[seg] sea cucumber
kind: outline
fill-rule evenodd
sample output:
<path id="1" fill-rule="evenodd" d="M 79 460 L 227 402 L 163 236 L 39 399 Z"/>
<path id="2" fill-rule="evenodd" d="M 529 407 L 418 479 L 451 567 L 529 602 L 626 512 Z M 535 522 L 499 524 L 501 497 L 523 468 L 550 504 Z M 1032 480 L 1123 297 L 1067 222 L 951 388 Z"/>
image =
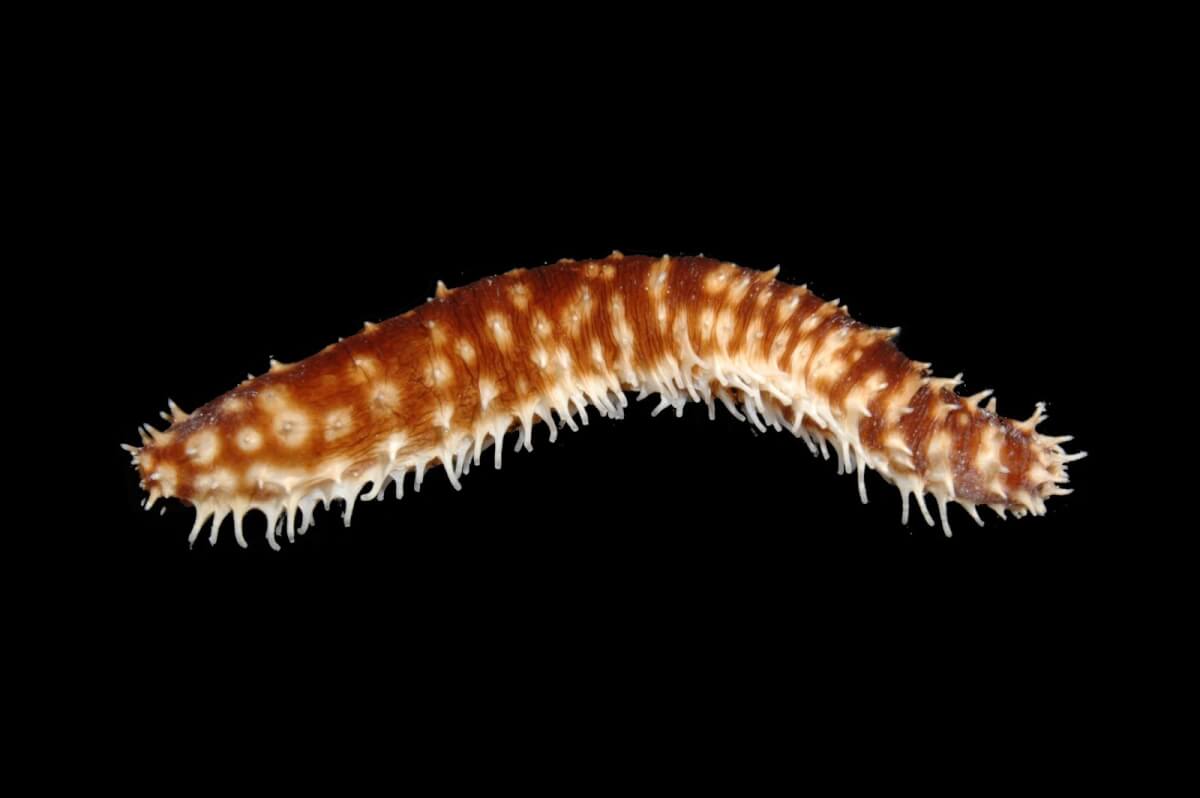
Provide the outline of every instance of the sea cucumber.
<path id="1" fill-rule="evenodd" d="M 440 466 L 455 488 L 489 446 L 500 469 L 505 434 L 516 430 L 516 449 L 531 449 L 535 421 L 546 422 L 552 442 L 560 426 L 587 425 L 590 408 L 605 417 L 622 418 L 630 391 L 659 396 L 654 415 L 669 407 L 681 415 L 687 402 L 704 402 L 712 419 L 718 402 L 759 429 L 788 430 L 826 458 L 832 450 L 840 472 L 857 473 L 860 497 L 866 503 L 865 470 L 871 467 L 901 491 L 903 524 L 908 520 L 910 494 L 930 526 L 935 523 L 924 497 L 933 496 L 946 535 L 952 534 L 946 507 L 956 503 L 981 525 L 977 507 L 984 504 L 1001 515 L 1044 514 L 1047 497 L 1068 494 L 1066 464 L 1087 455 L 1062 450 L 1070 436 L 1048 437 L 1035 430 L 1044 417 L 1042 405 L 1024 422 L 998 416 L 989 391 L 962 398 L 954 392 L 960 380 L 932 377 L 928 365 L 908 360 L 892 342 L 899 329 L 877 329 L 852 320 L 846 308 L 776 279 L 778 268 L 762 272 L 703 257 L 658 258 L 614 253 L 608 258 L 519 269 L 451 290 L 439 281 L 435 298 L 403 315 L 372 325 L 295 364 L 271 363 L 270 369 L 188 414 L 169 401 L 168 428 L 140 427 L 141 447 L 121 444 L 131 454 L 150 508 L 161 498 L 177 498 L 197 510 L 189 544 L 211 519 L 210 542 L 215 543 L 224 518 L 232 516 L 234 537 L 244 547 L 243 518 L 253 509 L 266 515 L 266 540 L 278 551 L 280 537 L 305 533 L 317 505 L 342 499 L 347 526 L 357 499 L 380 499 L 390 484 L 401 498 L 409 472 L 418 491 L 428 470 Z"/>

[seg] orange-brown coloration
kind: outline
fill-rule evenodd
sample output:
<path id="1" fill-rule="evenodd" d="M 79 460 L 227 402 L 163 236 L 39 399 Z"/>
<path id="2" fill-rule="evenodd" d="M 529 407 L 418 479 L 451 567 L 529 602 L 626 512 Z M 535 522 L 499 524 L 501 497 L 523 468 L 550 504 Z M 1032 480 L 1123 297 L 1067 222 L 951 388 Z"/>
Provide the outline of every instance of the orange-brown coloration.
<path id="1" fill-rule="evenodd" d="M 521 427 L 525 443 L 535 414 L 553 425 L 552 410 L 567 423 L 589 403 L 618 415 L 624 389 L 660 391 L 665 405 L 681 406 L 684 393 L 694 400 L 720 398 L 732 411 L 739 402 L 755 424 L 790 428 L 813 446 L 831 444 L 848 471 L 870 465 L 907 493 L 933 493 L 943 510 L 946 500 L 1016 512 L 1041 511 L 1043 498 L 1058 493 L 1069 457 L 1028 423 L 1012 422 L 955 395 L 950 382 L 932 380 L 891 343 L 892 333 L 853 321 L 846 310 L 766 274 L 705 258 L 625 257 L 615 253 L 607 259 L 517 270 L 452 290 L 439 283 L 436 298 L 404 315 L 373 325 L 296 364 L 279 364 L 187 415 L 174 409 L 168 431 L 147 430 L 142 449 L 130 449 L 151 499 L 171 495 L 221 517 L 231 511 L 241 541 L 240 515 L 257 508 L 275 520 L 286 514 L 290 535 L 297 507 L 309 515 L 316 500 L 353 499 L 368 481 L 378 495 L 386 482 L 442 463 L 455 485 L 472 448 L 476 462 L 485 437 L 495 444 L 507 429 Z"/>

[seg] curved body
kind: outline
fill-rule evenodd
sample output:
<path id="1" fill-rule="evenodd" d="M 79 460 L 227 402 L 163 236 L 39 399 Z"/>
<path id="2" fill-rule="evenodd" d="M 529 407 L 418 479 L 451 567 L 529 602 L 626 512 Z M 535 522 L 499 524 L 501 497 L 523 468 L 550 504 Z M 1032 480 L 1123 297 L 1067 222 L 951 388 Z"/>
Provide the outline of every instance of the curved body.
<path id="1" fill-rule="evenodd" d="M 891 341 L 897 331 L 872 328 L 853 320 L 844 308 L 774 278 L 778 270 L 760 272 L 705 258 L 656 258 L 615 254 L 605 259 L 517 270 L 449 291 L 439 283 L 437 296 L 418 308 L 359 332 L 294 365 L 273 363 L 268 373 L 250 379 L 188 415 L 172 404 L 167 430 L 142 429 L 142 447 L 127 446 L 152 503 L 170 496 L 197 507 L 191 542 L 211 517 L 213 543 L 226 516 L 232 516 L 235 536 L 245 546 L 241 520 L 252 509 L 266 514 L 268 543 L 305 531 L 316 504 L 343 499 L 347 525 L 357 498 L 379 498 L 391 483 L 400 497 L 410 471 L 417 489 L 429 469 L 441 468 L 455 486 L 488 447 L 500 468 L 505 433 L 516 430 L 518 448 L 531 448 L 532 425 L 545 420 L 553 440 L 559 425 L 587 424 L 589 409 L 620 418 L 630 391 L 660 395 L 655 412 L 701 401 L 713 415 L 717 402 L 761 429 L 790 430 L 816 452 L 836 454 L 840 471 L 856 472 L 865 502 L 864 470 L 871 467 L 901 490 L 905 523 L 911 493 L 931 525 L 925 495 L 933 495 L 948 535 L 947 505 L 957 502 L 978 520 L 977 505 L 1020 515 L 1045 512 L 1045 498 L 1066 492 L 1066 463 L 1085 455 L 1064 453 L 1064 441 L 1037 433 L 1042 409 L 1021 423 L 998 416 L 984 394 L 959 398 L 956 380 L 930 377 L 927 365 L 908 360 Z"/>

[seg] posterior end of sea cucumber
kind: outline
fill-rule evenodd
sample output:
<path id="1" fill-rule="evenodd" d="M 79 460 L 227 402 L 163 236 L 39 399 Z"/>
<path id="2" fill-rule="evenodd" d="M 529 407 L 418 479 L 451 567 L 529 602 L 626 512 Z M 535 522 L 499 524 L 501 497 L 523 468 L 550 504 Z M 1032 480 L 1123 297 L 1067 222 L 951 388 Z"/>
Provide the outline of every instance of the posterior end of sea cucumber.
<path id="1" fill-rule="evenodd" d="M 979 403 L 992 392 L 986 391 L 967 397 L 958 397 L 948 384 L 942 388 L 939 408 L 928 411 L 935 419 L 923 434 L 920 483 L 912 487 L 927 523 L 934 525 L 933 519 L 924 506 L 922 491 L 931 494 L 938 508 L 942 529 L 948 537 L 952 534 L 947 506 L 959 504 L 978 525 L 984 525 L 977 508 L 985 505 L 1003 519 L 1010 513 L 1016 518 L 1045 515 L 1049 497 L 1070 495 L 1068 465 L 1087 456 L 1086 452 L 1069 453 L 1063 447 L 1073 436 L 1051 436 L 1038 433 L 1037 428 L 1046 418 L 1044 403 L 1039 403 L 1031 417 L 1021 422 L 998 416 L 995 412 L 995 399 L 982 408 Z M 902 496 L 906 499 L 905 487 L 901 485 Z"/>

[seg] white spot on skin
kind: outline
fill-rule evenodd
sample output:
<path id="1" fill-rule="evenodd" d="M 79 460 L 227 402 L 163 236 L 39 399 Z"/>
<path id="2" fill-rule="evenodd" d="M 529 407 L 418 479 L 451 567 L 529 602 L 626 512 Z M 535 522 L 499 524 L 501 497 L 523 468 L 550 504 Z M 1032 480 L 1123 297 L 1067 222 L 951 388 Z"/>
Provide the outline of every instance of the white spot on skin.
<path id="1" fill-rule="evenodd" d="M 593 340 L 591 348 L 593 362 L 601 368 L 607 368 L 607 366 L 604 355 L 603 348 L 599 341 Z"/>
<path id="2" fill-rule="evenodd" d="M 751 321 L 747 331 L 747 339 L 756 342 L 761 342 L 765 335 L 763 331 L 762 324 L 759 319 L 756 318 Z"/>
<path id="3" fill-rule="evenodd" d="M 273 386 L 260 392 L 258 396 L 258 403 L 269 415 L 278 412 L 286 407 L 287 403 L 286 395 L 281 388 Z"/>
<path id="4" fill-rule="evenodd" d="M 544 338 L 549 337 L 552 332 L 552 328 L 546 316 L 539 310 L 535 315 L 534 331 L 539 337 Z"/>
<path id="5" fill-rule="evenodd" d="M 824 337 L 819 347 L 811 356 L 810 376 L 814 379 L 837 380 L 843 375 L 849 366 L 848 358 L 841 353 L 847 336 L 835 333 Z"/>
<path id="6" fill-rule="evenodd" d="M 723 310 L 716 319 L 716 326 L 717 340 L 720 347 L 727 350 L 734 330 L 734 321 L 733 314 L 728 310 Z"/>
<path id="7" fill-rule="evenodd" d="M 273 429 L 276 435 L 285 446 L 295 447 L 304 443 L 309 433 L 309 421 L 306 415 L 295 409 L 290 409 L 278 413 L 273 422 Z"/>
<path id="8" fill-rule="evenodd" d="M 805 290 L 801 288 L 792 291 L 792 295 L 780 303 L 778 309 L 779 323 L 784 324 L 788 319 L 792 318 L 792 313 L 796 312 L 796 308 L 800 306 L 800 298 Z"/>
<path id="9" fill-rule="evenodd" d="M 431 340 L 435 346 L 441 347 L 447 342 L 447 335 L 441 326 L 433 319 L 426 321 L 425 326 L 429 330 Z"/>
<path id="10" fill-rule="evenodd" d="M 199 465 L 207 465 L 213 462 L 220 450 L 220 441 L 214 430 L 204 430 L 192 436 L 187 442 L 185 448 L 185 454 L 195 463 Z"/>
<path id="11" fill-rule="evenodd" d="M 474 347 L 466 338 L 459 340 L 456 350 L 461 359 L 468 365 L 473 365 L 476 358 L 476 353 Z"/>
<path id="12" fill-rule="evenodd" d="M 939 431 L 931 436 L 927 444 L 926 455 L 929 461 L 935 463 L 940 463 L 945 461 L 948 457 L 952 443 L 952 439 L 948 432 L 943 431 Z"/>
<path id="13" fill-rule="evenodd" d="M 480 379 L 478 388 L 482 410 L 486 411 L 493 401 L 498 395 L 498 390 L 494 382 L 488 379 Z"/>
<path id="14" fill-rule="evenodd" d="M 507 320 L 504 316 L 498 313 L 493 313 L 488 315 L 486 323 L 490 334 L 497 345 L 502 351 L 506 352 L 511 348 L 512 342 L 512 337 Z"/>
<path id="15" fill-rule="evenodd" d="M 237 397 L 230 397 L 223 402 L 220 409 L 225 413 L 232 414 L 236 414 L 241 412 L 246 409 L 246 405 L 244 401 Z"/>
<path id="16" fill-rule="evenodd" d="M 973 462 L 974 469 L 981 474 L 988 474 L 997 469 L 1001 463 L 1000 454 L 1003 441 L 1003 434 L 996 428 L 988 425 L 983 434 Z"/>
<path id="17" fill-rule="evenodd" d="M 431 386 L 441 387 L 452 381 L 454 374 L 449 362 L 444 358 L 439 357 L 431 360 L 427 373 L 427 384 Z"/>
<path id="18" fill-rule="evenodd" d="M 812 341 L 801 339 L 792 350 L 789 364 L 787 370 L 791 373 L 796 373 L 800 368 L 814 359 L 814 353 Z"/>
<path id="19" fill-rule="evenodd" d="M 723 292 L 727 289 L 733 270 L 731 266 L 722 264 L 709 272 L 704 279 L 704 289 L 708 294 L 713 295 Z"/>
<path id="20" fill-rule="evenodd" d="M 530 290 L 522 283 L 517 283 L 510 287 L 509 293 L 510 299 L 515 307 L 519 310 L 523 312 L 528 309 L 530 302 Z"/>
<path id="21" fill-rule="evenodd" d="M 592 294 L 585 284 L 581 289 L 575 301 L 567 305 L 560 320 L 563 327 L 568 334 L 577 338 L 582 332 L 582 325 L 585 318 L 590 318 L 595 309 Z"/>
<path id="22" fill-rule="evenodd" d="M 372 409 L 378 413 L 390 414 L 400 405 L 400 390 L 391 383 L 385 382 L 376 384 L 372 387 L 371 400 Z"/>
<path id="23" fill-rule="evenodd" d="M 569 335 L 576 337 L 580 334 L 582 319 L 580 312 L 576 309 L 572 309 L 567 311 L 563 320 L 563 326 Z"/>
<path id="24" fill-rule="evenodd" d="M 671 266 L 670 257 L 664 257 L 651 266 L 648 276 L 647 288 L 653 298 L 660 300 L 667 291 L 667 283 Z"/>
<path id="25" fill-rule="evenodd" d="M 248 452 L 256 451 L 261 447 L 263 438 L 260 432 L 256 429 L 252 427 L 243 427 L 237 434 L 236 439 L 238 447 L 243 451 Z"/>
<path id="26" fill-rule="evenodd" d="M 802 334 L 807 334 L 813 331 L 824 319 L 826 314 L 819 311 L 812 314 L 802 322 L 799 329 Z"/>
<path id="27" fill-rule="evenodd" d="M 612 312 L 612 329 L 614 338 L 624 347 L 628 349 L 633 346 L 634 340 L 632 330 L 627 321 L 624 314 L 624 305 L 622 299 L 618 296 L 613 299 L 611 304 Z"/>
<path id="28" fill-rule="evenodd" d="M 748 291 L 751 282 L 749 277 L 743 277 L 732 284 L 729 293 L 727 302 L 734 303 L 740 302 L 744 298 Z"/>
<path id="29" fill-rule="evenodd" d="M 352 414 L 350 408 L 341 408 L 330 412 L 326 415 L 324 427 L 324 437 L 326 441 L 333 441 L 344 436 L 350 432 L 352 427 Z"/>

